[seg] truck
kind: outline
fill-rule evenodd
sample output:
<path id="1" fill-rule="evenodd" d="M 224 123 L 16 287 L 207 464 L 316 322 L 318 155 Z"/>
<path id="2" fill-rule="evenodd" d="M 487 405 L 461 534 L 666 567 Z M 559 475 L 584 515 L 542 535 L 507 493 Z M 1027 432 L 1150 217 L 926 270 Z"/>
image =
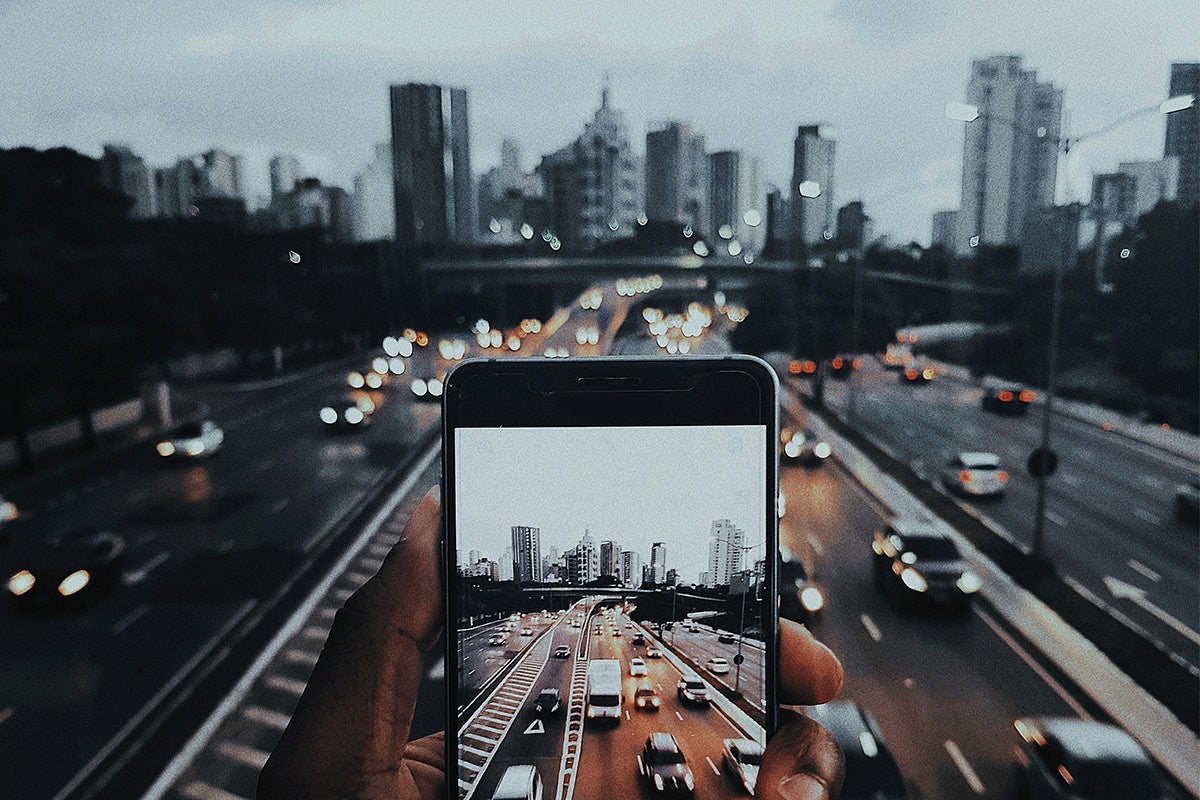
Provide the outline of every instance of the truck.
<path id="1" fill-rule="evenodd" d="M 615 723 L 619 723 L 621 716 L 621 707 L 623 702 L 622 687 L 622 672 L 619 659 L 597 659 L 588 662 L 586 715 L 589 720 L 610 719 Z"/>

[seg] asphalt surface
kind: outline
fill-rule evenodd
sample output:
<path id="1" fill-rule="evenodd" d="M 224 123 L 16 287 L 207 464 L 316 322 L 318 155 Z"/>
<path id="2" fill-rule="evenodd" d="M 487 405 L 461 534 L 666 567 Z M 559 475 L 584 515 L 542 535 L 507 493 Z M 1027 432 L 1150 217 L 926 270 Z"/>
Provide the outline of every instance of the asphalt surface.
<path id="1" fill-rule="evenodd" d="M 1195 590 L 1200 561 L 1197 527 L 1176 518 L 1172 505 L 1175 486 L 1200 472 L 1200 460 L 1189 461 L 1075 419 L 1056 414 L 1051 442 L 1060 459 L 1057 473 L 1050 479 L 1045 531 L 1045 553 L 1062 574 L 1106 602 L 1193 667 L 1200 667 L 1200 599 Z M 998 453 L 1011 477 L 1005 494 L 997 498 L 958 498 L 961 502 L 1003 529 L 1014 541 L 1027 548 L 1031 543 L 1037 484 L 1024 468 L 1029 455 L 1040 443 L 1042 410 L 1039 405 L 1020 417 L 1001 416 L 981 409 L 981 388 L 941 375 L 928 385 L 910 386 L 869 358 L 855 381 L 856 425 L 910 463 L 916 471 L 939 485 L 947 457 L 961 451 L 984 451 Z M 845 412 L 847 383 L 830 380 L 826 385 L 826 400 Z M 1144 594 L 1144 598 L 1115 597 L 1110 587 L 1113 578 Z"/>

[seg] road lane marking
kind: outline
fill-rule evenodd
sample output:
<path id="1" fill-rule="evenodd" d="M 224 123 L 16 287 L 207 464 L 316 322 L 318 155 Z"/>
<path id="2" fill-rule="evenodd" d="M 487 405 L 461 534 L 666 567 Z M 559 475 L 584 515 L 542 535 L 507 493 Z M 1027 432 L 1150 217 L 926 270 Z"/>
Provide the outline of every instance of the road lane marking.
<path id="1" fill-rule="evenodd" d="M 248 705 L 241 710 L 241 714 L 244 718 L 279 731 L 285 730 L 290 720 L 290 715 L 255 705 Z"/>
<path id="2" fill-rule="evenodd" d="M 170 552 L 164 551 L 153 557 L 138 568 L 128 572 L 123 577 L 126 585 L 134 585 L 144 580 L 148 577 L 149 573 L 166 561 L 170 556 Z"/>
<path id="3" fill-rule="evenodd" d="M 219 743 L 215 749 L 218 754 L 234 762 L 259 770 L 264 766 L 270 754 L 265 751 L 239 743 L 227 740 Z"/>
<path id="4" fill-rule="evenodd" d="M 680 712 L 676 711 L 675 713 L 678 719 L 682 722 L 683 718 Z"/>
<path id="5" fill-rule="evenodd" d="M 985 793 L 985 788 L 978 776 L 957 745 L 953 740 L 946 740 L 944 744 L 945 749 L 971 789 L 977 794 Z"/>
<path id="6" fill-rule="evenodd" d="M 1069 692 L 1034 659 L 1030 653 L 1026 650 L 988 614 L 977 607 L 972 609 L 1012 651 L 1067 704 L 1076 715 L 1085 720 L 1091 720 L 1092 716 Z"/>
<path id="7" fill-rule="evenodd" d="M 283 652 L 283 659 L 285 662 L 309 666 L 315 666 L 319 657 L 319 653 L 307 651 L 297 648 L 291 648 Z"/>
<path id="8" fill-rule="evenodd" d="M 882 634 L 879 628 L 868 614 L 864 613 L 860 615 L 860 621 L 872 639 L 876 642 L 880 642 L 882 638 Z"/>
<path id="9" fill-rule="evenodd" d="M 301 638 L 324 641 L 328 636 L 328 629 L 322 626 L 314 625 L 307 625 L 301 632 Z"/>
<path id="10" fill-rule="evenodd" d="M 1160 525 L 1162 521 L 1160 517 L 1142 508 L 1135 508 L 1133 512 L 1135 516 L 1153 525 Z"/>
<path id="11" fill-rule="evenodd" d="M 1131 584 L 1119 580 L 1107 575 L 1104 579 L 1105 585 L 1115 599 L 1127 599 L 1200 647 L 1200 634 L 1147 599 L 1147 591 Z"/>
<path id="12" fill-rule="evenodd" d="M 297 697 L 303 694 L 306 684 L 304 681 L 297 680 L 276 675 L 272 675 L 263 682 L 268 687 L 282 691 Z"/>
<path id="13" fill-rule="evenodd" d="M 179 790 L 181 795 L 189 800 L 248 800 L 248 798 L 227 791 L 202 781 L 192 781 Z"/>
<path id="14" fill-rule="evenodd" d="M 811 548 L 817 556 L 824 556 L 824 547 L 820 541 L 815 535 L 809 534 L 807 538 Z"/>
<path id="15" fill-rule="evenodd" d="M 719 776 L 721 774 L 720 771 L 709 756 L 705 756 L 705 759 L 714 773 Z"/>
<path id="16" fill-rule="evenodd" d="M 1067 520 L 1059 514 L 1051 510 L 1048 509 L 1044 512 L 1047 519 L 1054 524 L 1060 527 L 1067 527 Z"/>
<path id="17" fill-rule="evenodd" d="M 1135 559 L 1131 559 L 1127 562 L 1129 567 L 1155 583 L 1160 582 L 1161 575 L 1147 567 Z"/>
<path id="18" fill-rule="evenodd" d="M 150 608 L 148 604 L 143 604 L 135 608 L 135 609 L 116 623 L 112 629 L 114 633 L 119 635 L 129 628 L 134 623 L 148 612 Z"/>
<path id="19" fill-rule="evenodd" d="M 14 708 L 10 706 L 0 710 L 0 724 L 2 724 L 12 717 L 14 713 Z"/>
<path id="20" fill-rule="evenodd" d="M 391 551 L 392 547 L 390 545 L 382 544 L 373 544 L 368 547 L 368 552 L 373 555 L 383 557 L 387 556 Z"/>
<path id="21" fill-rule="evenodd" d="M 459 747 L 463 750 L 474 755 L 482 757 L 487 757 L 491 755 L 490 751 L 485 751 L 460 742 Z"/>

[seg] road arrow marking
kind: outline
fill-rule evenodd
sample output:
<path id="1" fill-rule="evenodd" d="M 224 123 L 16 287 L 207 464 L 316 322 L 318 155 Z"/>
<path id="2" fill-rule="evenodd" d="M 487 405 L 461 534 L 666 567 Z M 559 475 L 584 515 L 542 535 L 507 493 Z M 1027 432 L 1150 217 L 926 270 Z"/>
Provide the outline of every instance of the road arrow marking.
<path id="1" fill-rule="evenodd" d="M 540 719 L 537 719 L 524 730 L 524 735 L 541 734 L 545 734 L 545 727 L 543 723 Z"/>
<path id="2" fill-rule="evenodd" d="M 1114 598 L 1129 600 L 1149 613 L 1198 646 L 1200 646 L 1200 633 L 1195 632 L 1166 612 L 1156 606 L 1146 598 L 1147 592 L 1139 587 L 1124 582 L 1110 576 L 1106 576 L 1103 581 Z"/>

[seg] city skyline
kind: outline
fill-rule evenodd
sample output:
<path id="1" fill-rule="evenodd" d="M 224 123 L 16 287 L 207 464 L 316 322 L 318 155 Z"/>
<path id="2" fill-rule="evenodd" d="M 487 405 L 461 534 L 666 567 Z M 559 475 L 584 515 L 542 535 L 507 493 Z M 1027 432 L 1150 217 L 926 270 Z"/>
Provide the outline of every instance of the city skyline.
<path id="1" fill-rule="evenodd" d="M 437 15 L 422 9 L 405 12 L 370 2 L 347 6 L 273 8 L 255 4 L 216 29 L 203 26 L 215 16 L 197 8 L 185 14 L 147 9 L 96 18 L 81 5 L 48 12 L 30 3 L 9 4 L 0 16 L 9 31 L 21 31 L 0 61 L 13 80 L 0 93 L 11 113 L 0 146 L 66 144 L 97 156 L 104 142 L 127 142 L 153 165 L 170 164 L 178 155 L 220 148 L 243 156 L 251 198 L 268 195 L 267 162 L 276 153 L 293 153 L 323 181 L 347 187 L 387 132 L 386 86 L 417 79 L 466 88 L 472 96 L 472 154 L 478 173 L 499 162 L 499 140 L 514 137 L 530 155 L 546 155 L 570 140 L 594 107 L 604 71 L 612 72 L 613 103 L 629 115 L 630 137 L 639 153 L 650 119 L 677 118 L 704 132 L 710 150 L 740 149 L 761 159 L 764 183 L 788 183 L 789 133 L 806 120 L 827 119 L 838 128 L 838 203 L 862 198 L 880 233 L 926 242 L 932 212 L 957 205 L 963 132 L 940 114 L 945 101 L 961 99 L 972 60 L 994 53 L 1019 52 L 1041 78 L 1065 89 L 1064 109 L 1074 132 L 1100 127 L 1122 111 L 1143 106 L 1167 95 L 1170 61 L 1197 60 L 1178 32 L 1196 28 L 1200 12 L 1181 2 L 1147 20 L 1145 13 L 1113 3 L 1086 17 L 1035 4 L 944 15 L 934 5 L 898 10 L 886 25 L 855 3 L 820 3 L 800 18 L 780 4 L 740 22 L 690 7 L 688 30 L 665 30 L 650 10 L 638 9 L 632 21 L 584 11 L 586 26 L 566 15 L 551 15 L 533 41 L 518 16 L 486 15 L 464 8 Z M 1148 117 L 1085 145 L 1071 158 L 1068 200 L 1086 196 L 1093 173 L 1111 171 L 1119 162 L 1161 158 L 1164 120 Z M 103 41 L 105 31 L 144 50 L 134 72 L 117 58 L 83 48 L 49 62 L 50 40 Z M 1113 55 L 1102 64 L 1085 58 L 1066 42 L 1086 42 Z M 568 60 L 570 67 L 526 69 L 530 52 L 545 66 Z M 579 37 L 624 44 L 580 49 Z M 993 33 L 985 47 L 969 33 L 984 27 Z M 689 91 L 675 90 L 685 74 Z"/>

